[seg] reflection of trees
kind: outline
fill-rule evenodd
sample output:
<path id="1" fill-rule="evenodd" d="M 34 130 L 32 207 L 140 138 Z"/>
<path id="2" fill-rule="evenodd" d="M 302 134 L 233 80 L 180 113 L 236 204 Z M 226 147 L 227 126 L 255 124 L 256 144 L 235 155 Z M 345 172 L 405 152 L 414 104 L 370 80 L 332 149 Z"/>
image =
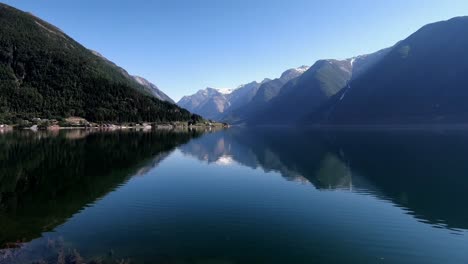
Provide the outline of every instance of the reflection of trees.
<path id="1" fill-rule="evenodd" d="M 7 133 L 0 136 L 0 205 L 0 244 L 20 240 L 28 240 L 38 236 L 43 232 L 54 228 L 88 204 L 93 202 L 118 186 L 127 179 L 133 175 L 144 172 L 155 166 L 172 150 L 177 146 L 187 142 L 199 133 L 195 132 L 185 133 L 180 132 L 158 131 L 149 133 L 133 132 L 94 133 L 71 131 L 63 131 L 59 134 L 40 133 Z"/>

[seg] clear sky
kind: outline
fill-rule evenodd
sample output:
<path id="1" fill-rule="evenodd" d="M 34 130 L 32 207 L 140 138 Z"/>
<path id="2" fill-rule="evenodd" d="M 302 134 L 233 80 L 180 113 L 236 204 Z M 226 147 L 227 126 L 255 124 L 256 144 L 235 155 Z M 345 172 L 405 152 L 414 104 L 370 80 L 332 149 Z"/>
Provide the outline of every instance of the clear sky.
<path id="1" fill-rule="evenodd" d="M 153 82 L 175 100 L 205 87 L 230 88 L 255 80 L 260 81 L 265 77 L 274 78 L 289 68 L 313 64 L 317 59 L 336 58 L 346 58 L 375 51 L 392 45 L 428 23 L 448 19 L 455 16 L 468 15 L 468 0 L 352 0 L 180 0 L 21 0 L 8 0 L 3 2 L 34 14 L 57 26 L 83 45 L 99 52 L 131 73 L 144 77 Z"/>

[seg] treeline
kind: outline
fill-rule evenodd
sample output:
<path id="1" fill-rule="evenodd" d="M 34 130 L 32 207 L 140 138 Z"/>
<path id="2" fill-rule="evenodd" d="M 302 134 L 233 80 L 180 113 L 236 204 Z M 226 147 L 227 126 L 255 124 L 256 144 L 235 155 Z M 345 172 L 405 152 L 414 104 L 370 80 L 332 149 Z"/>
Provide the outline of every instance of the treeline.
<path id="1" fill-rule="evenodd" d="M 201 121 L 201 117 L 192 114 L 186 110 L 176 107 L 170 103 L 162 101 L 131 88 L 127 85 L 120 83 L 114 83 L 102 78 L 80 80 L 80 85 L 74 87 L 70 86 L 63 89 L 57 89 L 45 83 L 33 85 L 25 85 L 19 86 L 6 82 L 0 83 L 0 123 L 15 123 L 19 120 L 37 118 L 53 118 L 58 119 L 71 116 L 79 116 L 94 122 L 140 122 Z"/>
<path id="2" fill-rule="evenodd" d="M 72 116 L 79 116 L 95 122 L 133 122 L 200 121 L 200 117 L 169 103 L 161 101 L 152 96 L 145 88 L 137 83 L 122 69 L 103 58 L 94 54 L 53 26 L 38 18 L 0 3 L 0 123 L 12 123 L 22 119 L 41 118 L 55 119 Z"/>

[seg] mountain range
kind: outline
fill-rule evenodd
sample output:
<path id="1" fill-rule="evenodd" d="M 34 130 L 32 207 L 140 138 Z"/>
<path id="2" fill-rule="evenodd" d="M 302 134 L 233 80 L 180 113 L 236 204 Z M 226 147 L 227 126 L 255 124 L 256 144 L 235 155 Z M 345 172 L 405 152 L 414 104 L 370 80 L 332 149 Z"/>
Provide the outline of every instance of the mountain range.
<path id="1" fill-rule="evenodd" d="M 58 119 L 74 116 L 81 117 L 96 122 L 137 122 L 200 121 L 204 118 L 236 124 L 257 125 L 376 125 L 441 124 L 465 123 L 468 118 L 468 91 L 466 87 L 468 82 L 468 17 L 459 17 L 426 25 L 405 39 L 388 48 L 370 54 L 344 59 L 328 59 L 316 61 L 311 67 L 305 66 L 287 70 L 278 78 L 251 82 L 232 89 L 205 88 L 192 95 L 183 97 L 177 104 L 154 84 L 141 77 L 132 75 L 97 52 L 84 47 L 56 27 L 29 13 L 24 12 L 0 3 L 0 123 L 10 123 L 37 118 L 49 118 Z"/>
<path id="2" fill-rule="evenodd" d="M 199 91 L 193 95 L 183 97 L 177 104 L 186 109 L 210 119 L 220 120 L 235 124 L 243 123 L 250 125 L 264 124 L 271 125 L 285 124 L 291 125 L 303 120 L 312 112 L 342 90 L 352 80 L 364 74 L 385 56 L 392 48 L 386 48 L 371 54 L 362 55 L 344 60 L 327 59 L 318 61 L 310 67 L 306 66 L 287 70 L 278 78 L 273 80 L 267 79 L 260 84 L 254 82 L 247 85 L 249 93 L 240 93 L 244 85 L 228 94 L 223 93 L 217 89 L 209 88 Z M 234 93 L 236 99 L 244 97 L 241 104 L 232 104 L 230 98 Z"/>
<path id="3" fill-rule="evenodd" d="M 306 66 L 286 70 L 279 78 L 272 80 L 265 78 L 261 83 L 254 81 L 247 84 L 241 85 L 237 88 L 232 90 L 228 89 L 222 89 L 208 88 L 201 90 L 194 94 L 189 96 L 184 96 L 177 104 L 181 107 L 210 119 L 219 120 L 229 120 L 239 114 L 236 112 L 243 108 L 248 109 L 253 108 L 260 103 L 266 103 L 277 95 L 279 88 L 289 81 L 298 77 L 306 71 L 310 67 Z"/>
<path id="4" fill-rule="evenodd" d="M 308 122 L 313 123 L 342 124 L 443 124 L 465 123 L 468 117 L 468 74 L 468 30 L 468 17 L 459 17 L 427 25 L 396 45 L 376 64 L 359 77 L 350 82 L 348 86 L 324 105 L 320 111 L 314 113 L 308 118 Z"/>
<path id="5" fill-rule="evenodd" d="M 269 103 L 257 109 L 245 117 L 247 124 L 277 124 L 282 125 L 286 124 L 291 125 L 297 123 L 306 117 L 308 113 L 314 111 L 343 89 L 351 81 L 359 77 L 384 57 L 388 53 L 390 49 L 384 49 L 377 52 L 344 60 L 337 60 L 331 59 L 318 61 L 307 71 L 302 76 L 287 83 L 281 89 L 277 96 Z"/>
<path id="6" fill-rule="evenodd" d="M 253 89 L 245 103 L 222 111 L 214 111 L 208 107 L 201 111 L 186 102 L 192 100 L 192 96 L 184 97 L 184 101 L 177 103 L 182 107 L 208 117 L 236 124 L 259 125 L 393 125 L 406 124 L 464 123 L 468 116 L 468 108 L 465 103 L 468 99 L 468 90 L 465 86 L 468 82 L 468 49 L 468 17 L 457 17 L 452 19 L 431 24 L 425 26 L 404 40 L 397 42 L 394 46 L 369 54 L 342 60 L 329 59 L 317 61 L 303 73 L 288 79 L 280 78 L 263 83 L 258 89 Z M 206 92 L 203 102 L 209 102 L 212 94 Z"/>
<path id="7" fill-rule="evenodd" d="M 24 12 L 4 4 L 0 4 L 0 123 L 15 123 L 19 120 L 38 118 L 64 118 L 72 116 L 79 116 L 95 122 L 156 122 L 201 120 L 201 117 L 192 114 L 188 111 L 179 107 L 155 85 L 140 77 L 132 76 L 123 69 L 96 52 L 84 47 L 56 27 L 29 13 Z"/>

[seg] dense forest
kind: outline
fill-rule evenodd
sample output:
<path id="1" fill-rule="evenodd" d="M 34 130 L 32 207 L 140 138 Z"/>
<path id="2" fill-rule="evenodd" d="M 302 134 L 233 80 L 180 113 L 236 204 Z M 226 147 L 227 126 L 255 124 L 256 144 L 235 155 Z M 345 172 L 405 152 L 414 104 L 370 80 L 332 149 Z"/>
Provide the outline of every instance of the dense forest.
<path id="1" fill-rule="evenodd" d="M 170 103 L 161 101 L 153 96 L 144 87 L 139 84 L 123 69 L 95 54 L 78 43 L 57 28 L 34 16 L 0 3 L 0 123 L 13 123 L 23 119 L 41 118 L 56 119 L 72 116 L 79 116 L 95 122 L 134 122 L 199 121 L 200 117 Z"/>

